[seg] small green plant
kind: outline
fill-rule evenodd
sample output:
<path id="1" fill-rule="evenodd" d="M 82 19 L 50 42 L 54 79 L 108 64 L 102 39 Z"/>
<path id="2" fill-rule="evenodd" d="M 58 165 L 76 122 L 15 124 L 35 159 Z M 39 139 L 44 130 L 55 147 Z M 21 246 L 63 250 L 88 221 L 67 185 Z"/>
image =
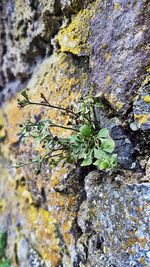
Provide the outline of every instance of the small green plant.
<path id="1" fill-rule="evenodd" d="M 0 232 L 0 258 L 4 257 L 5 255 L 5 251 L 7 244 L 7 233 L 3 232 Z"/>
<path id="2" fill-rule="evenodd" d="M 10 266 L 10 262 L 7 258 L 6 260 L 5 253 L 5 252 L 7 244 L 7 233 L 3 232 L 0 232 L 0 267 L 10 267 L 11 265 Z"/>
<path id="3" fill-rule="evenodd" d="M 0 267 L 10 267 L 11 265 L 9 260 L 7 259 L 2 259 L 2 261 L 0 261 Z"/>
<path id="4" fill-rule="evenodd" d="M 20 108 L 30 105 L 39 105 L 59 110 L 64 116 L 69 114 L 69 119 L 67 125 L 62 125 L 55 123 L 49 119 L 45 120 L 41 120 L 37 122 L 29 119 L 24 122 L 20 125 L 21 129 L 20 136 L 23 141 L 26 138 L 32 138 L 36 140 L 37 144 L 42 146 L 45 152 L 43 155 L 39 155 L 24 163 L 18 163 L 16 167 L 19 167 L 35 163 L 37 164 L 37 174 L 40 173 L 41 166 L 43 161 L 46 160 L 50 163 L 51 167 L 57 165 L 60 161 L 64 160 L 69 163 L 78 163 L 82 166 L 89 166 L 93 164 L 100 170 L 109 169 L 113 169 L 117 164 L 117 155 L 113 153 L 115 147 L 115 143 L 111 137 L 107 128 L 100 129 L 98 124 L 96 115 L 95 108 L 103 108 L 102 103 L 96 98 L 89 96 L 81 100 L 77 108 L 73 108 L 72 106 L 65 108 L 59 106 L 55 106 L 50 103 L 42 93 L 40 102 L 34 102 L 30 100 L 26 90 L 25 90 L 20 94 L 24 97 L 22 100 L 18 99 L 18 104 Z M 64 138 L 57 136 L 52 133 L 52 128 L 62 128 L 66 131 L 71 131 L 70 137 Z"/>

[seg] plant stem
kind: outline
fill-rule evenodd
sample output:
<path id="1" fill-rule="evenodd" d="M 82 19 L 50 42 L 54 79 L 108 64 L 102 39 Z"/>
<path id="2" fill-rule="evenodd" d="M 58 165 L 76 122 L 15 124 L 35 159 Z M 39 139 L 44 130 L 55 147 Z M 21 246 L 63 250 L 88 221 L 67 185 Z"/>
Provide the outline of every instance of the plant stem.
<path id="1" fill-rule="evenodd" d="M 53 124 L 48 125 L 51 127 L 61 128 L 69 130 L 73 130 L 74 131 L 79 132 L 79 130 L 75 128 L 68 127 L 61 125 Z M 34 123 L 30 122 L 32 123 L 30 124 L 25 125 L 31 127 L 35 126 L 39 126 L 41 124 L 39 123 Z"/>
<path id="2" fill-rule="evenodd" d="M 60 153 L 49 156 L 53 151 L 51 151 L 49 152 L 42 157 L 41 164 L 43 160 L 44 160 L 48 155 L 49 157 L 50 158 L 56 157 L 62 155 L 62 153 Z"/>
<path id="3" fill-rule="evenodd" d="M 92 106 L 93 113 L 94 117 L 94 124 L 97 129 L 96 125 L 98 124 L 98 123 L 96 114 L 94 106 Z"/>
<path id="4" fill-rule="evenodd" d="M 69 130 L 73 130 L 74 131 L 79 132 L 79 130 L 75 128 L 68 127 L 60 125 L 54 124 L 52 125 L 51 126 L 51 127 L 55 127 L 58 128 L 56 127 L 61 128 Z"/>
<path id="5" fill-rule="evenodd" d="M 29 101 L 29 103 L 28 101 L 29 105 L 38 105 L 47 107 L 56 109 L 64 111 L 72 114 L 77 117 L 77 114 L 72 111 L 68 109 L 63 108 L 58 106 L 56 106 L 49 104 L 48 100 L 46 103 L 33 102 Z"/>
<path id="6" fill-rule="evenodd" d="M 23 163 L 18 166 L 16 165 L 17 166 L 13 165 L 15 166 L 10 166 L 10 168 L 18 168 L 26 166 L 33 164 L 38 163 L 38 160 L 34 160 L 36 161 L 32 161 L 27 163 Z"/>

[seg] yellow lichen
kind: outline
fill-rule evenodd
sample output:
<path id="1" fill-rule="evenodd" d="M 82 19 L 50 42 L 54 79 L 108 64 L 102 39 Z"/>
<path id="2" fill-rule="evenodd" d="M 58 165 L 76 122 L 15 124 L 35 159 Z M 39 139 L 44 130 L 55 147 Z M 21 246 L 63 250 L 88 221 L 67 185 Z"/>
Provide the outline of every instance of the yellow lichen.
<path id="1" fill-rule="evenodd" d="M 131 247 L 137 243 L 140 244 L 143 249 L 144 249 L 144 247 L 147 241 L 146 237 L 142 238 L 141 238 L 134 236 L 130 238 L 128 238 L 127 242 L 126 246 L 127 244 L 127 247 Z"/>
<path id="2" fill-rule="evenodd" d="M 143 264 L 145 264 L 145 258 L 143 257 L 140 258 L 140 263 Z"/>
<path id="3" fill-rule="evenodd" d="M 109 75 L 108 74 L 105 80 L 105 84 L 107 85 L 110 85 L 111 81 L 111 76 Z"/>
<path id="4" fill-rule="evenodd" d="M 93 16 L 95 13 L 96 8 L 97 4 L 97 0 L 94 4 L 90 4 L 86 9 L 82 10 L 77 14 L 68 27 L 64 28 L 60 30 L 56 39 L 58 41 L 61 48 L 61 52 L 70 52 L 74 54 L 79 55 L 89 54 L 89 48 L 88 39 L 90 32 L 90 20 Z"/>
<path id="5" fill-rule="evenodd" d="M 31 206 L 27 215 L 31 225 L 31 230 L 35 233 L 36 241 L 35 246 L 38 245 L 38 250 L 39 250 L 42 257 L 46 262 L 50 260 L 53 266 L 57 266 L 58 265 L 60 260 L 59 256 L 60 248 L 59 248 L 57 239 L 55 233 L 54 221 L 49 212 L 41 208 L 38 211 L 35 207 Z"/>
<path id="6" fill-rule="evenodd" d="M 116 2 L 115 4 L 114 2 L 114 10 L 117 11 L 120 9 L 120 4 Z"/>
<path id="7" fill-rule="evenodd" d="M 150 120 L 150 114 L 134 114 L 134 118 L 139 121 L 137 122 L 141 125 L 145 123 L 149 120 Z"/>
<path id="8" fill-rule="evenodd" d="M 27 169 L 28 175 L 21 169 L 13 170 L 15 178 L 8 178 L 9 174 L 4 175 L 1 177 L 6 177 L 5 186 L 7 194 L 12 196 L 11 199 L 7 197 L 5 203 L 1 203 L 1 213 L 3 209 L 5 217 L 7 210 L 11 211 L 12 220 L 15 225 L 19 215 L 23 218 L 24 224 L 21 231 L 16 228 L 17 233 L 24 233 L 30 238 L 31 231 L 35 239 L 34 245 L 37 251 L 39 251 L 43 259 L 51 265 L 54 266 L 59 266 L 61 248 L 59 246 L 59 242 L 55 232 L 55 224 L 61 224 L 61 232 L 66 246 L 69 250 L 75 244 L 75 240 L 70 230 L 77 215 L 76 209 L 77 201 L 77 197 L 68 195 L 68 196 L 55 192 L 53 188 L 59 183 L 62 176 L 67 174 L 69 170 L 67 166 L 58 166 L 49 176 L 49 180 L 47 182 L 39 176 L 36 177 L 36 187 L 32 192 L 33 186 L 31 186 L 32 182 L 34 183 L 35 176 L 33 172 L 32 167 Z M 87 81 L 87 77 L 82 68 L 82 70 L 75 65 L 73 59 L 67 54 L 59 53 L 61 54 L 56 54 L 45 60 L 33 76 L 28 85 L 28 93 L 32 100 L 39 101 L 41 92 L 55 105 L 61 105 L 62 107 L 66 107 L 71 104 L 75 105 L 81 94 L 81 91 L 85 88 Z M 34 140 L 26 142 L 26 147 L 20 145 L 20 150 L 14 146 L 14 152 L 9 150 L 18 140 L 19 124 L 31 115 L 31 120 L 34 120 L 34 115 L 40 115 L 42 119 L 49 118 L 52 120 L 62 124 L 66 124 L 68 120 L 68 117 L 63 117 L 61 113 L 55 110 L 45 109 L 39 106 L 27 107 L 22 110 L 17 109 L 17 98 L 20 98 L 20 94 L 4 106 L 2 112 L 7 119 L 1 123 L 7 128 L 8 141 L 1 147 L 5 153 L 6 158 L 10 158 L 14 165 L 17 161 L 28 160 L 28 158 L 23 158 L 28 151 L 31 156 L 35 149 L 40 151 L 41 154 L 42 152 L 41 148 L 34 144 Z M 41 208 L 38 209 L 33 206 L 39 193 L 34 194 L 34 190 L 40 192 L 43 187 L 47 189 L 47 205 L 51 208 L 51 212 L 45 210 Z M 26 177 L 27 182 L 26 185 L 16 187 L 22 176 Z M 65 133 L 62 129 L 55 131 L 57 135 L 64 136 L 70 135 L 70 131 Z M 17 210 L 11 206 L 18 207 Z"/>
<path id="9" fill-rule="evenodd" d="M 89 50 L 87 42 L 87 40 L 89 33 L 89 27 L 88 22 L 85 18 L 89 19 L 90 11 L 91 10 L 83 10 L 85 11 L 80 11 L 77 15 L 73 20 L 71 24 L 66 28 L 62 29 L 59 33 L 57 37 L 58 42 L 61 47 L 61 51 L 64 52 L 69 52 L 79 55 L 77 54 L 81 54 L 83 51 L 87 51 Z"/>
<path id="10" fill-rule="evenodd" d="M 5 136 L 6 134 L 4 124 L 4 119 L 2 114 L 0 111 L 0 138 L 6 137 Z"/>
<path id="11" fill-rule="evenodd" d="M 148 84 L 150 80 L 150 76 L 146 76 L 146 77 L 142 83 L 142 88 L 143 86 Z"/>
<path id="12" fill-rule="evenodd" d="M 113 107 L 114 105 L 116 109 L 119 110 L 123 108 L 123 103 L 120 101 L 119 100 L 116 94 L 115 95 L 115 91 L 114 93 L 113 90 L 111 94 L 105 92 L 104 95 L 105 97 Z"/>
<path id="13" fill-rule="evenodd" d="M 111 57 L 110 53 L 106 53 L 105 52 L 104 57 L 107 63 L 111 58 Z"/>
<path id="14" fill-rule="evenodd" d="M 150 103 L 150 96 L 146 95 L 148 96 L 143 96 L 143 98 L 144 102 L 149 103 Z"/>
<path id="15" fill-rule="evenodd" d="M 5 209 L 6 204 L 4 199 L 0 199 L 0 210 L 2 213 Z"/>

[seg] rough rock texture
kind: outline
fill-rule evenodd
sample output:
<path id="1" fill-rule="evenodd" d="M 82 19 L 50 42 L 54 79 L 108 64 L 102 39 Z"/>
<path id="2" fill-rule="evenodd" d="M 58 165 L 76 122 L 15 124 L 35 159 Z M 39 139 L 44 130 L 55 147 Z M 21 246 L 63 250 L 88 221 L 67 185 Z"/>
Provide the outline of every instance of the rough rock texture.
<path id="1" fill-rule="evenodd" d="M 11 262 L 12 267 L 52 267 L 113 267 L 150 267 L 149 236 L 149 213 L 150 191 L 149 187 L 150 179 L 150 101 L 148 43 L 148 28 L 149 0 L 130 1 L 118 0 L 88 0 L 84 1 L 72 0 L 11 0 L 7 1 L 1 0 L 0 6 L 0 101 L 2 105 L 0 111 L 0 232 L 7 232 L 8 238 L 6 256 Z M 34 166 L 29 166 L 22 169 L 7 168 L 21 161 L 27 161 L 43 149 L 30 140 L 23 146 L 18 138 L 19 124 L 28 117 L 36 120 L 49 118 L 60 123 L 67 123 L 67 117 L 63 118 L 58 111 L 41 108 L 39 106 L 18 110 L 17 105 L 18 91 L 26 87 L 29 95 L 33 100 L 38 100 L 42 92 L 53 104 L 65 107 L 70 104 L 78 103 L 79 98 L 88 94 L 98 95 L 104 106 L 103 110 L 96 109 L 96 113 L 98 124 L 103 127 L 108 127 L 116 145 L 115 150 L 118 155 L 118 167 L 112 172 L 99 172 L 95 170 L 88 174 L 89 169 L 77 168 L 73 165 L 59 165 L 53 170 L 44 163 L 41 174 L 35 175 Z M 62 136 L 71 134 L 60 129 L 57 133 Z"/>
<path id="2" fill-rule="evenodd" d="M 149 52 L 148 41 L 148 11 L 149 1 L 118 1 L 106 1 L 105 4 L 100 0 L 99 10 L 96 14 L 91 23 L 91 35 L 90 39 L 91 49 L 91 60 L 93 75 L 93 80 L 100 91 L 101 89 L 105 96 L 114 109 L 118 111 L 125 112 L 129 109 L 132 99 L 146 74 L 148 66 L 148 56 Z"/>
<path id="3" fill-rule="evenodd" d="M 61 25 L 62 20 L 62 16 L 60 6 L 58 5 L 59 1 L 55 0 L 49 1 L 17 1 L 12 0 L 8 1 L 2 1 L 1 5 L 2 9 L 1 14 L 2 12 L 2 34 L 3 44 L 2 48 L 3 52 L 2 77 L 2 82 L 1 87 L 6 86 L 5 90 L 3 94 L 1 94 L 1 101 L 3 101 L 5 96 L 10 96 L 20 89 L 29 78 L 33 72 L 34 68 L 45 56 L 51 52 L 51 39 L 57 32 Z"/>
<path id="4" fill-rule="evenodd" d="M 143 85 L 142 88 L 140 88 L 139 92 L 133 106 L 134 117 L 137 127 L 143 129 L 141 130 L 146 131 L 150 129 L 150 86 L 147 82 L 146 85 Z"/>
<path id="5" fill-rule="evenodd" d="M 150 201 L 150 188 L 149 184 L 126 184 L 118 185 L 117 183 L 110 180 L 103 180 L 103 175 L 96 172 L 92 172 L 85 178 L 85 187 L 87 198 L 81 205 L 78 217 L 78 223 L 82 230 L 83 234 L 78 241 L 77 246 L 78 250 L 83 262 L 87 266 L 85 262 L 91 266 L 114 266 L 118 267 L 139 266 L 150 266 L 149 245 L 150 240 L 149 235 L 149 228 L 148 224 L 150 213 L 148 202 Z"/>

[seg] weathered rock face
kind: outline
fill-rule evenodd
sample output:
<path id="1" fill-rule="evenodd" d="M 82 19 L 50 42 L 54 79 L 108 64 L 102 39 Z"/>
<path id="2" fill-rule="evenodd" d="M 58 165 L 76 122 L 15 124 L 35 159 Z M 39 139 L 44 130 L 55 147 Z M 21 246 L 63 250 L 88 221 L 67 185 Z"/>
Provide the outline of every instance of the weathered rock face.
<path id="1" fill-rule="evenodd" d="M 109 179 L 104 181 L 103 176 L 96 172 L 92 172 L 85 178 L 85 188 L 87 195 L 87 199 L 81 205 L 78 217 L 78 223 L 82 230 L 83 234 L 78 241 L 77 246 L 79 253 L 83 262 L 86 266 L 106 266 L 126 267 L 129 266 L 149 266 L 150 262 L 149 253 L 149 232 L 148 227 L 149 213 L 149 209 L 148 205 L 150 197 L 150 189 L 149 184 L 126 184 L 118 185 L 115 181 L 113 182 Z"/>
<path id="2" fill-rule="evenodd" d="M 148 46 L 148 16 L 147 9 L 150 1 L 106 1 L 106 3 L 100 2 L 99 10 L 91 22 L 91 35 L 90 39 L 91 49 L 91 60 L 93 76 L 93 80 L 99 90 L 103 92 L 106 98 L 115 110 L 125 112 L 130 108 L 132 99 L 141 83 L 146 75 L 148 64 L 148 55 L 149 51 Z"/>
<path id="3" fill-rule="evenodd" d="M 31 267 L 39 266 L 56 267 L 104 267 L 146 267 L 150 266 L 148 217 L 149 211 L 150 191 L 149 187 L 150 177 L 150 141 L 149 137 L 150 125 L 150 100 L 148 48 L 148 20 L 149 0 L 128 1 L 118 0 L 105 1 L 53 0 L 32 1 L 10 0 L 0 2 L 0 65 L 0 101 L 2 105 L 0 112 L 0 233 L 7 232 L 7 245 L 5 257 L 10 260 L 12 266 Z M 22 110 L 18 110 L 17 106 L 18 90 L 27 87 L 29 96 L 36 101 L 42 92 L 54 105 L 66 106 L 77 103 L 81 95 L 98 94 L 104 106 L 103 110 L 96 109 L 96 113 L 98 124 L 103 127 L 107 127 L 116 145 L 115 149 L 118 156 L 118 167 L 112 172 L 101 172 L 93 171 L 88 174 L 89 170 L 77 168 L 73 165 L 59 165 L 52 171 L 45 163 L 40 174 L 35 176 L 35 166 L 29 166 L 22 169 L 7 168 L 11 165 L 15 165 L 19 161 L 27 161 L 39 152 L 43 152 L 43 148 L 39 147 L 33 140 L 28 141 L 24 147 L 18 139 L 19 125 L 22 121 L 29 117 L 36 120 L 50 118 L 55 122 L 67 124 L 67 117 L 63 118 L 60 112 L 39 107 L 28 107 Z M 61 129 L 57 132 L 60 136 L 69 135 Z"/>
<path id="4" fill-rule="evenodd" d="M 1 96 L 3 102 L 5 96 L 11 96 L 22 87 L 24 86 L 24 82 L 28 80 L 33 72 L 34 68 L 43 58 L 51 52 L 52 48 L 51 43 L 51 39 L 57 32 L 61 25 L 62 21 L 62 16 L 59 1 L 51 1 L 2 1 L 1 5 L 2 7 L 2 30 L 3 44 L 2 48 L 3 52 L 2 77 L 3 78 L 2 82 L 1 87 L 5 86 L 6 87 L 4 92 Z"/>

